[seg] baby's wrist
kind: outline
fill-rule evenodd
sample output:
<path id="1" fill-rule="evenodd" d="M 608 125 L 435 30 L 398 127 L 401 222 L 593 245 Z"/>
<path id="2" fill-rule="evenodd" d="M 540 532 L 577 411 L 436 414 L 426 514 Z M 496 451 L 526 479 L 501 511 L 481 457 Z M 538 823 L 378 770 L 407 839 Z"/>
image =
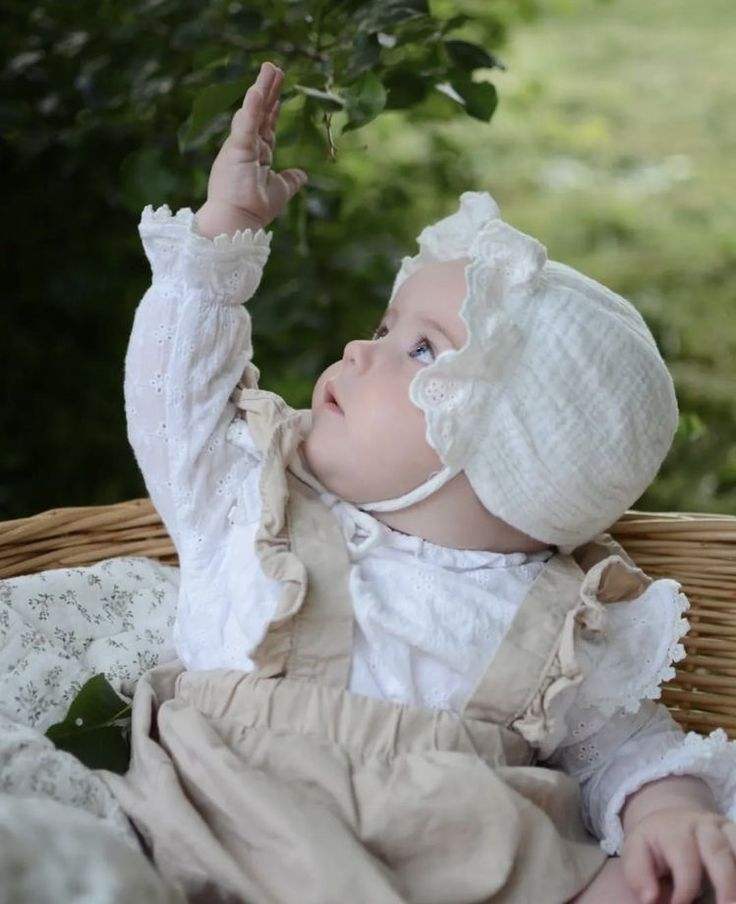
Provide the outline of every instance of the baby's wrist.
<path id="1" fill-rule="evenodd" d="M 688 775 L 672 775 L 646 784 L 627 798 L 621 814 L 622 828 L 626 836 L 645 817 L 659 811 L 682 808 L 706 812 L 716 812 L 717 807 L 710 788 L 702 779 Z"/>
<path id="2" fill-rule="evenodd" d="M 241 209 L 222 202 L 207 200 L 195 215 L 198 233 L 206 238 L 212 239 L 221 234 L 232 236 L 238 231 L 250 229 L 254 232 L 265 228 L 266 224 Z"/>

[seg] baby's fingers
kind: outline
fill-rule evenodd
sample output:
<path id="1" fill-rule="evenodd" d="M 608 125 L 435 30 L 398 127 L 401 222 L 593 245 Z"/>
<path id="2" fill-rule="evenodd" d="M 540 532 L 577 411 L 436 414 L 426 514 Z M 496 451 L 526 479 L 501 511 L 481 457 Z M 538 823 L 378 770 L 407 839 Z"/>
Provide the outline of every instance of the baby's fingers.
<path id="1" fill-rule="evenodd" d="M 264 112 L 268 116 L 272 111 L 274 106 L 278 100 L 284 79 L 284 73 L 282 70 L 270 63 L 264 63 L 261 68 L 256 84 L 263 91 L 265 100 Z"/>
<path id="2" fill-rule="evenodd" d="M 652 904 L 658 900 L 659 894 L 659 881 L 655 858 L 647 842 L 641 835 L 629 840 L 624 847 L 621 863 L 626 882 L 644 904 Z"/>
<path id="3" fill-rule="evenodd" d="M 702 865 L 699 851 L 690 838 L 670 846 L 667 851 L 666 857 L 672 878 L 673 892 L 671 899 L 671 904 L 692 904 L 696 899 L 701 886 L 702 872 Z"/>
<path id="4" fill-rule="evenodd" d="M 231 141 L 239 150 L 248 152 L 249 159 L 257 160 L 260 152 L 259 137 L 273 148 L 273 132 L 278 111 L 278 99 L 284 76 L 282 71 L 270 63 L 263 63 L 254 84 L 247 90 L 241 108 L 235 113 L 231 125 Z"/>
<path id="5" fill-rule="evenodd" d="M 279 175 L 287 187 L 288 197 L 289 201 L 307 182 L 308 178 L 303 170 L 292 168 L 293 169 L 283 170 Z"/>
<path id="6" fill-rule="evenodd" d="M 718 826 L 711 822 L 697 826 L 696 839 L 704 867 L 717 896 L 717 904 L 729 904 L 736 901 L 736 862 L 734 852 L 736 848 L 736 825 L 729 823 Z"/>
<path id="7" fill-rule="evenodd" d="M 242 106 L 237 110 L 232 119 L 229 139 L 231 144 L 246 155 L 246 160 L 258 160 L 259 150 L 258 137 L 263 115 L 264 97 L 258 86 L 254 85 L 247 90 Z"/>
<path id="8" fill-rule="evenodd" d="M 261 111 L 260 127 L 261 137 L 273 146 L 273 138 L 278 111 L 280 91 L 284 80 L 284 72 L 270 63 L 264 63 L 261 67 L 255 85 L 261 92 L 263 96 L 263 103 Z"/>

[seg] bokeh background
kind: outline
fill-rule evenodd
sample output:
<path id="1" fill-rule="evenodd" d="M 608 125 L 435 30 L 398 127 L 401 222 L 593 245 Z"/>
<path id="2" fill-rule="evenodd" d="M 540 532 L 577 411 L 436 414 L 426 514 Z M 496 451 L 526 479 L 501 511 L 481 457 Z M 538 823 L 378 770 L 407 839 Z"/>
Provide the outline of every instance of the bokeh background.
<path id="1" fill-rule="evenodd" d="M 252 308 L 256 357 L 264 385 L 297 406 L 308 405 L 314 375 L 340 353 L 347 339 L 368 333 L 380 317 L 400 255 L 412 252 L 421 225 L 454 210 L 463 190 L 490 190 L 507 220 L 544 241 L 551 257 L 578 267 L 633 300 L 650 325 L 675 377 L 681 408 L 680 430 L 659 477 L 636 505 L 645 510 L 736 512 L 736 59 L 736 18 L 731 0 L 693 4 L 685 0 L 551 0 L 430 2 L 435 16 L 467 15 L 456 36 L 482 44 L 506 69 L 472 66 L 473 83 L 493 82 L 500 102 L 490 123 L 435 92 L 424 96 L 411 77 L 425 65 L 410 41 L 403 45 L 404 76 L 392 86 L 394 100 L 409 87 L 418 91 L 360 128 L 340 135 L 341 111 L 331 120 L 337 160 L 329 160 L 323 120 L 330 98 L 286 97 L 277 164 L 302 166 L 310 172 L 310 189 L 276 225 L 271 262 Z M 290 82 L 320 86 L 310 59 L 300 60 L 283 40 L 275 51 L 257 42 L 238 54 L 240 35 L 268 36 L 279 15 L 310 5 L 298 0 L 259 3 L 135 0 L 124 9 L 95 1 L 22 3 L 6 0 L 0 38 L 5 49 L 2 76 L 2 279 L 3 394 L 0 457 L 0 519 L 19 517 L 54 507 L 114 502 L 146 494 L 126 439 L 122 395 L 123 359 L 134 308 L 147 285 L 148 269 L 135 230 L 144 203 L 197 206 L 203 200 L 208 164 L 228 117 L 203 115 L 202 93 L 210 82 L 237 88 L 267 56 L 289 68 Z"/>

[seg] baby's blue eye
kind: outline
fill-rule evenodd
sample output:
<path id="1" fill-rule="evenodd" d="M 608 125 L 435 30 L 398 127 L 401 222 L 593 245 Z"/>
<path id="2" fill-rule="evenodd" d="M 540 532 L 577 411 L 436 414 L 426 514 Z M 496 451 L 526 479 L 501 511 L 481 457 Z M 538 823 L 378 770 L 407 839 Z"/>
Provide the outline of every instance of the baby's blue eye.
<path id="1" fill-rule="evenodd" d="M 430 363 L 434 361 L 435 355 L 434 349 L 432 345 L 426 337 L 419 337 L 414 344 L 412 350 L 409 354 L 417 360 L 421 360 L 418 355 L 425 352 L 431 356 L 426 363 Z"/>
<path id="2" fill-rule="evenodd" d="M 435 357 L 435 352 L 434 347 L 426 336 L 418 336 L 413 342 L 409 353 L 409 357 L 426 364 L 431 364 Z M 384 322 L 380 326 L 375 329 L 371 335 L 371 339 L 376 340 L 388 335 L 388 328 Z M 422 355 L 429 355 L 429 358 L 423 358 Z"/>

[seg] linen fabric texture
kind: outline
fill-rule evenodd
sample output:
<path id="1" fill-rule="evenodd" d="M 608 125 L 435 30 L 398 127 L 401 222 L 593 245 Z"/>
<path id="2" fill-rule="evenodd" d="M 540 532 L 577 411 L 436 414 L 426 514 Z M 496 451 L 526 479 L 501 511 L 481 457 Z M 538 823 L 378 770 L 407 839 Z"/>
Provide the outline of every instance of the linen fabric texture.
<path id="1" fill-rule="evenodd" d="M 409 390 L 412 401 L 426 413 L 427 440 L 443 460 L 445 470 L 403 497 L 363 505 L 369 511 L 388 511 L 406 507 L 430 494 L 443 482 L 463 470 L 485 509 L 528 535 L 568 553 L 607 529 L 638 499 L 656 475 L 672 443 L 679 420 L 673 381 L 648 326 L 632 304 L 596 281 L 559 262 L 549 261 L 543 244 L 503 222 L 493 197 L 483 192 L 465 192 L 457 212 L 424 229 L 418 237 L 419 254 L 403 259 L 390 300 L 411 274 L 428 262 L 470 258 L 465 272 L 467 293 L 460 312 L 469 336 L 462 349 L 446 351 L 416 375 Z"/>
<path id="2" fill-rule="evenodd" d="M 263 822 L 264 832 L 245 830 L 240 823 L 240 810 L 228 810 L 228 802 L 235 799 L 236 789 L 227 786 L 229 770 L 251 774 L 253 765 L 288 760 L 290 747 L 301 749 L 296 740 L 292 746 L 289 726 L 316 743 L 320 750 L 339 740 L 339 749 L 325 769 L 301 773 L 306 789 L 299 789 L 302 779 L 287 783 L 294 794 L 315 793 L 321 802 L 320 812 L 327 811 L 326 801 L 332 801 L 328 820 L 343 809 L 329 789 L 335 762 L 348 761 L 347 775 L 354 775 L 353 758 L 371 759 L 373 749 L 360 728 L 361 724 L 380 740 L 383 725 L 390 740 L 397 736 L 396 717 L 418 727 L 417 742 L 411 732 L 402 734 L 410 752 L 466 754 L 466 746 L 457 740 L 458 730 L 463 737 L 500 730 L 506 746 L 506 765 L 511 769 L 524 770 L 534 788 L 527 799 L 541 812 L 541 822 L 551 827 L 552 848 L 559 851 L 569 843 L 568 829 L 574 832 L 581 827 L 578 815 L 572 822 L 565 816 L 561 835 L 554 819 L 548 824 L 549 811 L 562 812 L 575 784 L 568 776 L 532 765 L 538 750 L 554 748 L 554 739 L 564 728 L 564 717 L 578 688 L 582 687 L 581 636 L 586 633 L 595 634 L 596 613 L 602 613 L 602 601 L 598 599 L 599 582 L 606 586 L 611 574 L 629 575 L 640 596 L 631 597 L 632 607 L 647 594 L 640 572 L 627 568 L 625 554 L 618 563 L 587 561 L 584 568 L 577 567 L 574 581 L 566 581 L 564 573 L 554 570 L 570 557 L 552 556 L 528 591 L 532 599 L 539 583 L 553 577 L 545 586 L 544 605 L 549 611 L 533 627 L 542 633 L 536 640 L 513 628 L 530 608 L 525 596 L 502 643 L 488 665 L 487 674 L 493 676 L 494 665 L 509 657 L 512 667 L 479 684 L 461 712 L 436 711 L 379 700 L 370 700 L 347 691 L 346 669 L 354 626 L 349 594 L 343 595 L 340 611 L 323 609 L 322 597 L 330 598 L 326 588 L 344 588 L 345 557 L 363 554 L 365 548 L 352 549 L 350 538 L 342 535 L 334 520 L 323 521 L 325 496 L 320 500 L 308 494 L 310 487 L 319 494 L 321 489 L 302 468 L 296 453 L 301 432 L 308 426 L 309 412 L 293 412 L 275 395 L 257 390 L 257 371 L 250 363 L 250 322 L 240 303 L 254 293 L 268 249 L 268 237 L 261 233 L 239 235 L 230 240 L 206 241 L 197 236 L 191 212 L 185 210 L 172 219 L 168 213 L 145 216 L 141 228 L 154 272 L 154 286 L 136 316 L 137 328 L 154 342 L 151 377 L 126 372 L 129 420 L 136 450 L 152 495 L 176 543 L 182 564 L 182 589 L 186 588 L 189 603 L 207 613 L 214 627 L 213 638 L 220 631 L 224 645 L 230 641 L 230 618 L 219 604 L 244 598 L 235 566 L 238 551 L 228 539 L 223 556 L 212 562 L 212 568 L 205 568 L 203 558 L 212 540 L 209 520 L 213 509 L 221 514 L 223 526 L 230 520 L 224 517 L 237 497 L 236 513 L 252 490 L 240 484 L 244 466 L 236 468 L 232 457 L 225 456 L 230 439 L 250 437 L 256 441 L 260 475 L 256 489 L 260 505 L 258 529 L 254 538 L 265 579 L 253 587 L 257 597 L 250 601 L 257 610 L 254 623 L 264 614 L 262 597 L 277 589 L 276 599 L 268 602 L 263 623 L 269 630 L 255 629 L 255 641 L 243 655 L 252 654 L 258 670 L 251 674 L 218 670 L 183 674 L 179 666 L 150 673 L 139 687 L 141 702 L 136 704 L 136 736 L 133 769 L 119 793 L 127 808 L 151 842 L 157 862 L 172 875 L 181 877 L 190 889 L 206 885 L 212 875 L 221 889 L 234 881 L 243 897 L 254 891 L 256 900 L 280 900 L 278 892 L 258 883 L 281 880 L 250 879 L 244 874 L 253 875 L 242 852 L 257 854 L 263 845 L 270 846 L 267 856 L 283 872 L 287 862 L 283 882 L 293 891 L 294 883 L 310 889 L 308 878 L 291 869 L 291 851 L 280 839 L 289 838 L 288 814 L 299 817 L 284 804 L 287 826 L 278 826 L 281 811 L 271 803 L 281 799 L 267 790 L 261 800 L 276 822 Z M 232 719 L 237 725 L 238 738 L 247 734 L 257 740 L 257 730 L 264 729 L 268 740 L 257 741 L 255 752 L 231 742 L 226 730 L 217 723 L 214 734 L 206 729 L 219 719 L 217 707 L 228 700 L 233 701 Z M 302 549 L 291 508 L 299 508 L 302 494 L 316 513 L 305 535 L 307 543 L 318 543 L 318 550 Z M 378 858 L 379 873 L 387 874 L 390 891 L 413 901 L 410 891 L 391 863 Z M 488 721 L 497 717 L 491 696 L 496 693 L 518 696 L 508 723 Z M 493 745 L 473 742 L 474 756 L 498 772 L 502 761 Z M 321 836 L 312 829 L 311 838 L 302 839 L 295 861 L 300 864 L 321 856 L 312 850 Z M 143 313 L 156 303 L 177 314 L 154 329 Z M 517 676 L 513 667 L 518 650 L 537 651 L 540 660 Z M 359 839 L 359 857 L 374 851 L 369 835 L 363 843 L 354 823 L 342 819 L 339 830 Z M 543 777 L 543 782 L 561 782 L 562 792 L 548 788 L 547 804 L 540 807 L 532 774 Z M 562 879 L 563 885 L 575 874 L 579 889 L 585 885 L 580 867 L 588 854 L 562 859 L 574 864 Z M 180 753 L 181 745 L 199 745 L 201 737 L 205 746 L 212 743 L 217 752 L 211 757 Z M 179 722 L 181 741 L 176 740 L 168 719 L 184 709 L 195 716 L 189 723 Z M 335 880 L 339 889 L 340 872 L 336 879 L 332 874 L 313 876 L 316 900 L 324 900 L 324 882 Z M 142 405 L 157 398 L 162 403 L 153 421 L 141 423 Z M 173 345 L 172 361 L 187 371 L 186 379 L 176 380 L 165 363 Z M 194 482 L 189 479 L 194 461 L 210 463 L 203 478 Z M 262 778 L 266 766 L 257 768 L 258 780 L 281 787 L 285 784 L 275 772 L 268 781 Z M 503 889 L 497 900 L 518 901 L 513 884 Z M 239 697 L 232 685 L 220 681 L 227 676 L 237 676 L 238 687 L 248 688 Z M 339 691 L 339 703 L 321 693 L 322 686 L 334 687 Z M 258 713 L 241 717 L 240 712 L 251 699 Z M 601 861 L 595 840 L 583 834 L 585 851 L 590 844 L 597 850 L 597 866 Z M 197 687 L 212 680 L 212 693 L 197 694 Z M 303 830 L 321 824 L 311 819 L 295 823 Z M 448 741 L 436 725 L 453 725 Z M 233 878 L 231 859 L 240 857 L 239 873 Z M 679 770 L 675 757 L 669 760 L 667 774 Z M 612 608 L 629 606 L 605 595 Z M 283 721 L 270 722 L 276 711 L 287 713 Z M 364 514 L 366 530 L 379 522 Z M 194 802 L 180 809 L 182 793 Z M 675 643 L 679 634 L 674 625 L 668 643 Z M 243 383 L 227 401 L 241 373 Z M 219 788 L 214 797 L 207 788 L 213 781 Z M 471 707 L 480 702 L 485 708 L 479 715 Z M 711 761 L 719 760 L 714 741 Z M 400 745 L 395 750 L 402 756 L 408 749 Z M 623 553 L 614 546 L 605 555 Z M 372 894 L 374 890 L 372 874 L 367 886 Z M 346 779 L 344 786 L 360 798 Z M 237 430 L 239 416 L 243 418 L 243 430 Z M 324 838 L 332 838 L 329 828 L 324 828 Z M 259 749 L 266 751 L 262 762 L 257 755 Z M 678 619 L 681 609 L 675 604 L 673 611 Z M 297 713 L 311 713 L 300 722 Z M 355 866 L 354 876 L 361 875 L 361 866 Z M 323 615 L 331 611 L 327 628 Z M 354 719 L 345 714 L 354 710 L 358 715 Z M 192 411 L 201 413 L 194 424 Z M 722 799 L 730 802 L 732 795 L 725 794 Z M 347 727 L 343 735 L 337 730 L 340 726 Z M 353 752 L 348 758 L 342 746 Z M 502 790 L 498 800 L 508 798 Z M 407 826 L 417 825 L 407 817 Z M 459 901 L 464 892 L 458 885 Z M 444 800 L 440 790 L 436 800 Z M 416 722 L 409 714 L 418 713 Z M 350 860 L 344 860 L 348 873 Z M 448 771 L 447 782 L 453 784 Z M 545 658 L 544 645 L 549 644 Z M 354 812 L 361 813 L 356 803 Z"/>
<path id="3" fill-rule="evenodd" d="M 277 609 L 283 584 L 264 574 L 254 548 L 261 517 L 260 485 L 265 455 L 254 442 L 246 421 L 251 387 L 257 386 L 257 369 L 251 364 L 250 317 L 242 303 L 255 293 L 268 252 L 269 234 L 248 232 L 211 241 L 198 236 L 192 211 L 147 210 L 142 217 L 141 234 L 154 279 L 137 311 L 126 362 L 126 401 L 129 435 L 149 491 L 178 548 L 182 566 L 175 639 L 178 654 L 188 669 L 254 668 L 250 653 L 258 646 Z M 350 691 L 398 703 L 458 711 L 469 697 L 510 626 L 519 603 L 552 552 L 525 556 L 448 549 L 394 531 L 321 487 L 320 496 L 340 520 L 351 564 L 349 587 L 354 626 Z M 580 784 L 585 820 L 608 854 L 620 850 L 622 833 L 618 814 L 626 796 L 648 781 L 673 773 L 697 774 L 709 783 L 723 812 L 736 812 L 734 748 L 719 731 L 706 738 L 683 734 L 664 707 L 652 702 L 660 696 L 659 683 L 675 674 L 671 664 L 685 655 L 680 639 L 687 628 L 687 600 L 676 581 L 653 581 L 635 601 L 608 604 L 601 633 L 577 638 L 576 655 L 586 674 L 538 749 L 541 758 L 563 770 Z M 294 417 L 307 430 L 310 412 L 293 413 L 277 396 L 271 396 L 283 417 Z"/>
<path id="4" fill-rule="evenodd" d="M 574 635 L 601 622 L 603 603 L 579 590 L 586 575 L 571 556 L 551 557 L 526 596 L 502 645 L 461 714 L 433 711 L 354 695 L 348 691 L 353 626 L 347 586 L 349 560 L 338 521 L 307 482 L 295 453 L 300 435 L 297 412 L 289 414 L 268 392 L 249 392 L 248 423 L 266 459 L 260 488 L 264 513 L 256 542 L 265 572 L 284 587 L 279 607 L 254 656 L 258 670 L 186 672 L 179 663 L 158 667 L 141 678 L 134 698 L 132 767 L 126 776 L 102 775 L 146 840 L 162 876 L 191 896 L 260 902 L 384 902 L 567 901 L 587 885 L 605 861 L 605 854 L 582 823 L 576 782 L 560 772 L 535 766 L 535 746 L 550 728 L 556 702 L 583 677 L 574 655 Z M 640 575 L 612 559 L 605 587 L 616 598 L 642 588 Z"/>

